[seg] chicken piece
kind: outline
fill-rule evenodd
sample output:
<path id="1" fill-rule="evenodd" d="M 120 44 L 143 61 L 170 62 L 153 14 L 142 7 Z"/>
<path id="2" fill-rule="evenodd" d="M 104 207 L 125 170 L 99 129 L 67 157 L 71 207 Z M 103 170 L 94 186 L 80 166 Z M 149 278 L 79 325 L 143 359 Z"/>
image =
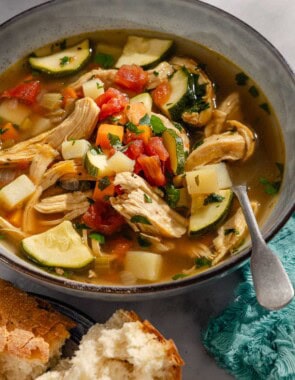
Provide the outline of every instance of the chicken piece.
<path id="1" fill-rule="evenodd" d="M 87 198 L 91 196 L 92 191 L 86 192 L 85 193 L 78 191 L 70 193 L 60 194 L 42 199 L 42 200 L 38 203 L 33 207 L 39 212 L 45 214 L 57 213 L 71 211 L 77 209 L 75 208 L 89 207 L 89 203 Z"/>
<path id="2" fill-rule="evenodd" d="M 188 58 L 182 57 L 174 57 L 170 63 L 177 69 L 184 67 L 191 73 L 197 77 L 196 91 L 198 94 L 198 101 L 189 109 L 182 113 L 182 120 L 187 123 L 193 126 L 198 127 L 202 127 L 208 123 L 211 119 L 213 110 L 215 106 L 215 97 L 212 83 L 204 71 L 199 68 L 197 63 L 193 60 Z"/>
<path id="3" fill-rule="evenodd" d="M 92 79 L 97 78 L 101 80 L 103 82 L 106 89 L 110 87 L 114 84 L 115 76 L 118 70 L 114 69 L 94 69 L 84 74 L 80 77 L 74 82 L 69 85 L 72 88 L 76 90 L 80 89 L 83 84 Z"/>
<path id="4" fill-rule="evenodd" d="M 46 220 L 42 220 L 40 223 L 44 226 L 54 226 L 59 224 L 63 222 L 63 221 L 76 219 L 78 217 L 82 215 L 86 212 L 89 207 L 89 203 L 87 202 L 87 205 L 85 205 L 86 203 L 83 202 L 84 206 L 81 204 L 82 207 L 76 207 L 75 209 L 68 212 L 61 218 L 55 219 Z"/>
<path id="5" fill-rule="evenodd" d="M 202 243 L 198 242 L 197 241 L 194 245 L 189 248 L 184 252 L 186 256 L 188 256 L 192 258 L 198 258 L 205 257 L 209 259 L 212 259 L 214 256 L 213 252 L 212 252 L 208 246 Z"/>
<path id="6" fill-rule="evenodd" d="M 256 137 L 252 130 L 251 129 L 240 122 L 236 120 L 229 120 L 226 122 L 226 126 L 227 130 L 237 131 L 244 139 L 246 144 L 246 152 L 243 158 L 243 161 L 247 160 L 254 153 Z"/>
<path id="7" fill-rule="evenodd" d="M 220 109 L 214 109 L 212 113 L 212 117 L 209 123 L 208 123 L 204 129 L 204 133 L 205 137 L 209 137 L 209 136 L 222 133 L 224 131 L 224 127 L 227 116 L 228 115 L 224 112 L 219 110 Z"/>
<path id="8" fill-rule="evenodd" d="M 172 65 L 165 61 L 164 61 L 159 64 L 159 65 L 152 69 L 147 71 L 148 75 L 147 91 L 155 88 L 160 84 L 167 81 L 169 77 L 170 76 L 174 73 L 174 69 Z"/>
<path id="9" fill-rule="evenodd" d="M 186 171 L 193 170 L 195 167 L 210 164 L 216 163 L 227 160 L 233 161 L 243 159 L 246 153 L 246 144 L 244 138 L 239 133 L 235 132 L 226 132 L 221 134 L 215 135 L 205 138 L 203 143 L 190 153 L 186 162 L 185 167 Z"/>
<path id="10" fill-rule="evenodd" d="M 71 138 L 78 139 L 83 138 L 88 139 L 91 135 L 97 123 L 99 112 L 99 108 L 91 98 L 86 97 L 76 101 L 74 111 L 60 124 L 56 127 L 50 130 L 28 140 L 19 143 L 10 148 L 0 152 L 0 166 L 7 166 L 7 163 L 11 164 L 26 161 L 31 162 L 35 156 L 40 150 L 40 146 L 43 144 L 48 144 L 53 148 L 59 150 L 63 141 Z"/>
<path id="11" fill-rule="evenodd" d="M 16 227 L 7 221 L 7 220 L 0 216 L 0 231 L 5 233 L 8 237 L 15 241 L 19 242 L 23 239 L 27 237 L 28 235 L 19 228 Z"/>
<path id="12" fill-rule="evenodd" d="M 54 160 L 58 155 L 59 153 L 55 150 L 49 145 L 42 144 L 40 147 L 39 153 L 33 158 L 30 168 L 29 175 L 30 179 L 37 185 L 40 181 L 47 168 Z"/>
<path id="13" fill-rule="evenodd" d="M 109 199 L 113 207 L 125 218 L 128 223 L 136 232 L 140 231 L 152 235 L 167 237 L 181 237 L 186 231 L 187 223 L 186 219 L 181 216 L 169 207 L 154 191 L 150 185 L 142 178 L 130 172 L 124 172 L 116 175 L 114 182 L 115 186 L 119 185 L 125 193 Z M 131 222 L 131 217 L 141 216 L 144 223 L 136 222 Z M 152 203 L 146 203 L 145 201 L 145 194 L 152 199 Z"/>
<path id="14" fill-rule="evenodd" d="M 248 230 L 246 221 L 241 208 L 239 208 L 233 216 L 224 224 L 217 230 L 218 235 L 213 241 L 214 246 L 216 251 L 216 255 L 213 260 L 211 264 L 215 265 L 223 259 L 227 253 L 232 252 L 241 244 Z M 256 215 L 258 208 L 258 202 L 255 201 L 250 203 L 254 212 Z"/>
<path id="15" fill-rule="evenodd" d="M 153 113 L 151 114 L 157 117 L 162 121 L 164 126 L 168 129 L 171 129 L 182 139 L 184 147 L 184 150 L 188 152 L 190 148 L 190 144 L 188 136 L 184 128 L 180 131 L 179 129 L 174 126 L 173 122 L 168 119 L 168 118 L 161 114 Z"/>

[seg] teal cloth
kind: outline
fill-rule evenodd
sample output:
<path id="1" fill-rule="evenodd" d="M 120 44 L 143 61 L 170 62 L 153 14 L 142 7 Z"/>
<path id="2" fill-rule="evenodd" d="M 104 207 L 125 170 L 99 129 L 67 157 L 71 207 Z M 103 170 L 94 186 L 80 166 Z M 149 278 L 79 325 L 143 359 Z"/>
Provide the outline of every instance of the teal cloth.
<path id="1" fill-rule="evenodd" d="M 295 299 L 286 307 L 278 311 L 267 311 L 258 304 L 256 299 L 251 276 L 249 263 L 242 269 L 244 281 L 236 288 L 236 298 L 220 316 L 211 320 L 202 335 L 203 343 L 209 353 L 213 355 L 218 364 L 239 380 L 295 380 Z M 295 285 L 295 214 L 268 245 L 278 254 L 291 279 L 294 287 Z"/>

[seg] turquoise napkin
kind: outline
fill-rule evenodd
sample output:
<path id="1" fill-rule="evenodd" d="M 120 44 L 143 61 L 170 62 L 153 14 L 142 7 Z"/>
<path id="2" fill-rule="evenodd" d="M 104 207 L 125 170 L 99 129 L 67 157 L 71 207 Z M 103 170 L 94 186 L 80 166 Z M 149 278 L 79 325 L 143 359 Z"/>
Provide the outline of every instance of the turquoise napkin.
<path id="1" fill-rule="evenodd" d="M 213 355 L 218 364 L 239 380 L 295 380 L 295 300 L 282 310 L 276 311 L 267 311 L 257 303 L 251 277 L 249 263 L 243 269 L 243 282 L 237 287 L 235 300 L 219 317 L 212 319 L 203 334 L 203 343 L 209 353 Z M 293 283 L 295 286 L 295 214 L 286 225 L 268 245 L 277 252 Z"/>

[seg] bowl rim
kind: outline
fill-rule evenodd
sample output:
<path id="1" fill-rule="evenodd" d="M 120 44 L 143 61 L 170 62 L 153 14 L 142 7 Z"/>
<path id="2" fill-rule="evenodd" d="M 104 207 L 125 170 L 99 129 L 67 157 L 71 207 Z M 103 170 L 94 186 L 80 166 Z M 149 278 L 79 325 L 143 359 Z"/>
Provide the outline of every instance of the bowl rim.
<path id="1" fill-rule="evenodd" d="M 0 261 L 17 272 L 23 273 L 26 276 L 33 277 L 37 282 L 41 282 L 44 286 L 46 283 L 59 288 L 65 288 L 79 292 L 81 291 L 98 295 L 141 295 L 155 293 L 165 293 L 169 291 L 183 289 L 189 289 L 193 286 L 197 286 L 236 269 L 245 264 L 250 257 L 251 253 L 251 244 L 236 255 L 223 262 L 219 265 L 215 267 L 195 275 L 175 281 L 151 284 L 132 286 L 101 285 L 85 283 L 51 275 L 45 271 L 41 272 L 36 269 L 26 267 L 3 255 L 0 249 Z M 295 76 L 293 70 L 288 62 L 276 47 L 265 37 L 255 29 L 244 21 L 222 9 L 199 0 L 179 0 L 179 2 L 187 3 L 193 5 L 197 3 L 204 8 L 210 9 L 221 14 L 226 18 L 231 20 L 248 32 L 252 33 L 258 40 L 268 47 L 271 52 L 275 55 L 289 75 L 295 86 Z M 31 7 L 13 16 L 0 24 L 0 32 L 6 26 L 15 22 L 19 19 L 35 10 L 44 9 L 53 4 L 62 2 L 59 0 L 48 0 L 44 2 Z M 264 237 L 267 242 L 272 239 L 287 222 L 295 210 L 295 201 L 289 208 L 278 224 Z"/>

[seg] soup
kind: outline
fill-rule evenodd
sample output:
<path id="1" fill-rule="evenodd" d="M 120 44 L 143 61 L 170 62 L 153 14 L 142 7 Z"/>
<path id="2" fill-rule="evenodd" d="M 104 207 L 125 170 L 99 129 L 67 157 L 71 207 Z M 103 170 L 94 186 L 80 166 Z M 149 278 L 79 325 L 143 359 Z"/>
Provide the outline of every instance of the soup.
<path id="1" fill-rule="evenodd" d="M 247 182 L 254 212 L 261 223 L 267 216 L 276 199 L 283 173 L 284 153 L 279 127 L 265 96 L 247 75 L 223 57 L 195 43 L 165 36 L 157 37 L 119 30 L 80 36 L 58 42 L 40 49 L 2 74 L 0 82 L 0 230 L 3 242 L 14 246 L 17 254 L 56 275 L 91 283 L 129 285 L 178 280 L 217 265 L 242 248 L 247 238 L 247 228 L 240 206 L 231 189 L 232 182 Z"/>

